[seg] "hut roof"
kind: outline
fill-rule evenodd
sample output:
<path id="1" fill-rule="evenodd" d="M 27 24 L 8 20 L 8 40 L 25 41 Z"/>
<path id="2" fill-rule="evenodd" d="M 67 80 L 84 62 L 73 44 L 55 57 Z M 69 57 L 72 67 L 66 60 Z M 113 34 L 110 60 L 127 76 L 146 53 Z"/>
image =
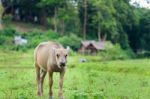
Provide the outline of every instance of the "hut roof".
<path id="1" fill-rule="evenodd" d="M 97 42 L 93 40 L 89 40 L 91 41 L 81 41 L 81 44 L 86 48 L 90 45 L 91 45 L 97 49 L 98 50 L 103 50 L 104 48 L 104 42 L 100 41 Z"/>
<path id="2" fill-rule="evenodd" d="M 81 41 L 81 44 L 85 47 L 86 47 L 93 42 L 95 41 L 92 40 L 90 41 Z"/>

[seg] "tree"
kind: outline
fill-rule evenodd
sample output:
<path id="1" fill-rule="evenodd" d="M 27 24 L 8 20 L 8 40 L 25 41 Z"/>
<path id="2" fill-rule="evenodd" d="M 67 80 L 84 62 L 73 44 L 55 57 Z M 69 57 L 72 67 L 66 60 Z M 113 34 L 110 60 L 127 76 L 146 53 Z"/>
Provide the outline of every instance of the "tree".
<path id="1" fill-rule="evenodd" d="M 79 28 L 74 28 L 75 26 L 76 25 L 76 27 L 80 27 L 75 24 L 77 24 L 79 22 L 78 19 L 77 13 L 78 14 L 76 6 L 76 1 L 72 0 L 62 0 L 64 1 L 60 0 L 43 0 L 39 3 L 39 7 L 40 5 L 42 9 L 44 6 L 47 10 L 48 8 L 47 13 L 47 17 L 49 21 L 50 26 L 52 24 L 54 28 L 54 32 L 55 31 L 60 33 L 60 35 L 65 35 L 63 34 L 67 31 L 68 32 L 78 31 L 76 30 Z M 51 12 L 48 12 L 49 11 Z"/>
<path id="2" fill-rule="evenodd" d="M 49 28 L 51 28 L 55 31 L 59 33 L 63 36 L 64 35 L 74 33 L 84 39 L 101 39 L 101 35 L 103 38 L 107 36 L 107 40 L 109 40 L 113 43 L 119 43 L 123 49 L 127 49 L 131 47 L 134 51 L 141 50 L 149 50 L 149 44 L 150 44 L 148 39 L 150 38 L 149 33 L 150 35 L 149 28 L 149 21 L 150 17 L 149 16 L 150 10 L 134 8 L 129 4 L 129 0 L 31 0 L 18 0 L 3 0 L 3 4 L 5 9 L 8 8 L 7 10 L 12 14 L 14 20 L 15 16 L 14 12 L 18 9 L 19 9 L 20 21 L 31 22 L 32 22 L 35 16 L 37 16 L 40 24 L 47 26 Z M 46 24 L 49 22 L 51 24 Z"/>
<path id="3" fill-rule="evenodd" d="M 139 27 L 140 27 L 139 34 L 139 39 L 140 43 L 139 41 L 139 47 L 137 48 L 141 48 L 138 50 L 148 50 L 149 52 L 150 48 L 150 11 L 145 13 L 144 13 L 139 22 L 140 22 Z"/>
<path id="4" fill-rule="evenodd" d="M 72 1 L 66 1 L 65 6 L 59 8 L 58 11 L 58 22 L 60 25 L 59 26 L 60 30 L 59 28 L 60 31 L 59 31 L 61 35 L 65 35 L 63 34 L 67 31 L 68 32 L 70 32 L 66 30 L 69 28 L 70 28 L 69 31 L 71 29 L 70 33 L 71 32 L 76 28 L 74 28 L 75 26 L 75 22 L 76 24 L 78 21 L 77 17 L 78 19 L 77 12 L 76 13 L 77 9 L 76 10 L 75 6 Z M 70 26 L 74 26 L 73 28 Z M 76 27 L 77 30 L 77 25 Z"/>
<path id="5" fill-rule="evenodd" d="M 82 0 L 78 1 L 79 15 L 81 23 L 81 30 L 84 41 L 86 39 L 87 31 L 87 21 L 88 17 L 87 19 L 88 14 L 87 16 L 88 10 L 88 0 Z"/>
<path id="6" fill-rule="evenodd" d="M 58 22 L 58 11 L 59 7 L 63 7 L 65 4 L 66 0 L 61 1 L 63 0 L 42 0 L 39 4 L 39 6 L 48 8 L 49 9 L 53 10 L 53 16 L 54 22 L 53 20 L 54 24 L 53 22 L 54 26 L 54 31 L 56 32 L 58 31 L 57 27 L 58 28 L 57 24 L 58 24 L 57 20 Z"/>

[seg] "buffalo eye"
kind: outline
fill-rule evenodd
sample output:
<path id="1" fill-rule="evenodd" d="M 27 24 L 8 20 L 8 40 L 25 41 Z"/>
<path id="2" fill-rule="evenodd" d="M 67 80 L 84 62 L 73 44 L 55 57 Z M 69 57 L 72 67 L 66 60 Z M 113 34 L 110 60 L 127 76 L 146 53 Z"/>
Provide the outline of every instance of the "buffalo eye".
<path id="1" fill-rule="evenodd" d="M 67 56 L 69 55 L 65 55 L 65 59 Z"/>
<path id="2" fill-rule="evenodd" d="M 56 58 L 59 58 L 59 54 L 55 55 L 58 57 Z"/>

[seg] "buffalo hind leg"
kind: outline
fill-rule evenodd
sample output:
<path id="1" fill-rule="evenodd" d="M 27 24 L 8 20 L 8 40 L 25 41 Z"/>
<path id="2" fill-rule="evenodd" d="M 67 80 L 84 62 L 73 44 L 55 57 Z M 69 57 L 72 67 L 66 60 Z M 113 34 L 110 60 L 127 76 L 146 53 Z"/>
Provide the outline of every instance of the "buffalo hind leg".
<path id="1" fill-rule="evenodd" d="M 40 96 L 41 96 L 40 89 L 39 91 L 40 87 L 39 89 L 40 81 L 40 66 L 39 68 L 38 64 L 35 63 L 36 75 L 37 87 L 37 95 Z"/>
<path id="2" fill-rule="evenodd" d="M 46 71 L 45 71 L 41 69 L 40 75 L 40 79 L 39 88 L 40 96 L 44 95 L 43 94 L 43 85 L 44 79 L 46 75 Z"/>

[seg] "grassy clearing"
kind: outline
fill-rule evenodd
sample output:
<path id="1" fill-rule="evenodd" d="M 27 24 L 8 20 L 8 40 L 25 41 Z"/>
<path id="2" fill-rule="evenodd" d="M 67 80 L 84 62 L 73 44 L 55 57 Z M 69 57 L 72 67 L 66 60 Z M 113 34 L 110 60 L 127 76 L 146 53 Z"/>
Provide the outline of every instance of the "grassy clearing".
<path id="1" fill-rule="evenodd" d="M 105 61 L 101 61 L 101 57 L 94 57 L 86 56 L 86 58 L 89 60 L 85 63 L 79 63 L 79 58 L 85 57 L 85 56 L 70 56 L 68 64 L 68 68 L 65 76 L 64 89 L 65 98 L 68 99 L 103 99 L 149 99 L 150 95 L 150 59 L 127 60 Z M 33 50 L 28 51 L 25 53 L 21 52 L 17 52 L 4 50 L 0 50 L 0 83 L 1 87 L 0 88 L 0 99 L 35 99 L 37 98 L 36 93 L 36 86 L 35 73 L 33 63 Z M 53 88 L 54 92 L 54 97 L 57 99 L 58 84 L 58 80 L 59 74 L 55 73 L 54 76 L 54 84 Z M 43 99 L 47 99 L 48 95 L 48 77 L 46 77 L 44 85 L 44 94 Z"/>

